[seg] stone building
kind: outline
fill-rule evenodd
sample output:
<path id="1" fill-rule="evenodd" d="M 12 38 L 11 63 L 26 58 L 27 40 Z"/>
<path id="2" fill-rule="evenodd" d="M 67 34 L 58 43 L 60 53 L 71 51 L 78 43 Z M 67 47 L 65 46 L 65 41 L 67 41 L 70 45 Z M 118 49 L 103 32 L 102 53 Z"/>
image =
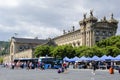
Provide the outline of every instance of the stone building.
<path id="1" fill-rule="evenodd" d="M 36 39 L 38 38 L 33 39 L 21 38 L 17 38 L 13 37 L 11 38 L 10 47 L 10 61 L 16 58 L 33 58 L 34 57 L 33 53 L 33 49 L 37 46 L 40 45 L 47 44 L 49 40 L 45 39 L 47 40 L 43 39 Z"/>
<path id="2" fill-rule="evenodd" d="M 91 47 L 92 46 L 97 42 L 103 39 L 106 39 L 107 38 L 115 35 L 117 30 L 118 25 L 118 21 L 114 19 L 113 14 L 111 14 L 111 18 L 109 20 L 105 19 L 107 18 L 105 17 L 99 21 L 98 20 L 93 14 L 93 11 L 90 11 L 90 13 L 89 18 L 88 16 L 87 18 L 85 13 L 84 16 L 83 20 L 79 21 L 80 27 L 80 29 L 76 30 L 75 29 L 73 25 L 73 29 L 71 31 L 65 32 L 65 30 L 63 30 L 63 35 L 56 37 L 53 39 L 55 43 L 59 46 L 60 45 L 71 44 L 73 46 L 87 46 Z"/>

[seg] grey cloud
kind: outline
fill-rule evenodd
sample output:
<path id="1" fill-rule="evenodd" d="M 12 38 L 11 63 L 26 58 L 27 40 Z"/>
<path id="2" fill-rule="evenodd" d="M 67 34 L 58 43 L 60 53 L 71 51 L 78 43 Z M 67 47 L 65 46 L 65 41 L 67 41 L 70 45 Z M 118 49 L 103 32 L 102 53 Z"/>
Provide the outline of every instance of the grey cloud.
<path id="1" fill-rule="evenodd" d="M 119 20 L 120 19 L 119 10 L 118 12 L 119 4 L 119 0 L 116 1 L 112 0 L 99 0 L 101 1 L 93 0 L 70 0 L 51 0 L 21 0 L 20 4 L 18 6 L 14 7 L 0 7 L 0 25 L 4 26 L 5 29 L 6 25 L 8 27 L 14 28 L 19 27 L 17 28 L 21 30 L 19 30 L 18 33 L 23 33 L 23 31 L 26 35 L 26 36 L 30 34 L 29 30 L 27 33 L 27 30 L 21 29 L 20 28 L 20 27 L 24 27 L 22 23 L 25 23 L 27 27 L 31 25 L 34 25 L 35 28 L 42 27 L 48 27 L 52 29 L 53 28 L 55 28 L 62 32 L 63 29 L 68 30 L 74 25 L 78 28 L 80 27 L 78 23 L 79 21 L 79 20 L 83 19 L 83 13 L 85 13 L 85 10 L 88 14 L 86 15 L 89 16 L 89 10 L 94 9 L 94 15 L 99 18 L 101 19 L 103 16 L 107 16 L 107 19 L 111 18 L 110 17 L 110 13 L 114 13 L 114 17 Z M 8 33 L 0 33 L 5 35 L 7 37 L 11 35 L 6 35 Z M 120 34 L 120 28 L 118 28 L 118 30 L 117 34 Z M 13 29 L 11 32 L 13 31 L 16 32 Z M 42 36 L 44 35 L 40 34 L 38 35 L 42 35 Z M 52 34 L 50 35 L 54 35 L 56 34 Z M 24 34 L 20 34 L 22 35 Z"/>
<path id="2" fill-rule="evenodd" d="M 34 23 L 32 24 L 37 23 L 41 23 L 46 24 L 47 22 L 47 26 L 51 26 L 50 27 L 53 25 L 57 26 L 57 25 L 61 23 L 62 17 L 61 15 L 57 14 L 58 13 L 54 11 L 56 10 L 48 9 L 42 9 L 38 7 L 30 6 L 26 5 L 22 5 L 24 6 L 13 9 L 5 9 L 3 10 L 5 11 L 1 10 L 2 11 L 1 15 L 2 13 L 1 17 L 3 17 L 3 20 L 1 20 L 4 25 L 5 22 L 5 25 L 7 21 L 8 23 L 6 24 L 10 26 L 11 24 L 12 26 L 19 23 L 16 22 L 22 21 L 30 23 Z"/>

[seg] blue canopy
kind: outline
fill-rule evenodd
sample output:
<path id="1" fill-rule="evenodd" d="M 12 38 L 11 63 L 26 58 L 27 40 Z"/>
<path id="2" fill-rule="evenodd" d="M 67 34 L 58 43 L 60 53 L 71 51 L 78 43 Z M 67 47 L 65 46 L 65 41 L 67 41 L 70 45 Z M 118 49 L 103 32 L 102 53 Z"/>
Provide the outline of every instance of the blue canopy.
<path id="1" fill-rule="evenodd" d="M 114 58 L 114 59 L 120 61 L 120 55 L 119 55 Z"/>
<path id="2" fill-rule="evenodd" d="M 114 60 L 115 58 L 111 56 L 109 56 L 105 59 L 108 60 Z"/>
<path id="3" fill-rule="evenodd" d="M 89 59 L 84 56 L 83 56 L 78 60 L 81 61 L 86 61 L 91 60 Z"/>
<path id="4" fill-rule="evenodd" d="M 91 61 L 91 57 L 87 57 L 88 61 Z"/>
<path id="5" fill-rule="evenodd" d="M 92 57 L 91 60 L 98 61 L 99 61 L 100 58 L 99 57 L 95 55 L 95 56 Z"/>
<path id="6" fill-rule="evenodd" d="M 108 56 L 104 55 L 98 60 L 103 61 L 104 61 L 108 58 L 106 57 Z"/>
<path id="7" fill-rule="evenodd" d="M 71 60 L 67 57 L 63 58 L 64 61 L 68 61 Z"/>
<path id="8" fill-rule="evenodd" d="M 79 57 L 75 56 L 74 59 L 73 57 L 71 61 L 78 61 L 79 59 Z"/>
<path id="9" fill-rule="evenodd" d="M 70 59 L 67 57 L 63 58 L 64 61 L 73 62 L 75 62 L 79 60 L 79 57 L 75 56 L 74 58 L 70 58 Z"/>

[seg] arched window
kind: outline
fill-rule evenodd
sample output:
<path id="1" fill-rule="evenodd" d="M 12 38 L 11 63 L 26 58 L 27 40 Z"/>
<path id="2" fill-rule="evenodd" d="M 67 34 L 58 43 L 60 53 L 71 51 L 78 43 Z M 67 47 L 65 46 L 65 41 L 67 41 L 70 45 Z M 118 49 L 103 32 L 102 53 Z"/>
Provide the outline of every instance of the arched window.
<path id="1" fill-rule="evenodd" d="M 108 32 L 110 33 L 107 35 L 112 36 L 112 32 Z"/>
<path id="2" fill-rule="evenodd" d="M 19 47 L 19 51 L 22 51 L 26 48 L 24 47 L 26 46 L 22 45 L 20 46 Z"/>
<path id="3" fill-rule="evenodd" d="M 78 41 L 77 40 L 77 45 L 80 46 L 80 42 Z"/>
<path id="4" fill-rule="evenodd" d="M 76 46 L 75 42 L 73 42 L 73 46 Z"/>

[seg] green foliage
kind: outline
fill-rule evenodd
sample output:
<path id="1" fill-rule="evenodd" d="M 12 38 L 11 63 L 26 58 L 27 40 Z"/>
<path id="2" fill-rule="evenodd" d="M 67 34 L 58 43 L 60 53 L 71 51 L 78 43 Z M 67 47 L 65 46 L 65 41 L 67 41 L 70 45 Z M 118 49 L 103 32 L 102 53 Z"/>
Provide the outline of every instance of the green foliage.
<path id="1" fill-rule="evenodd" d="M 74 56 L 80 56 L 78 57 L 85 55 L 86 56 L 88 55 L 83 53 L 88 49 L 90 48 L 85 46 L 79 46 L 81 47 L 76 47 L 75 49 L 76 55 Z"/>
<path id="2" fill-rule="evenodd" d="M 0 58 L 0 64 L 4 63 L 3 62 L 3 58 L 1 56 Z"/>
<path id="3" fill-rule="evenodd" d="M 87 56 L 91 57 L 95 55 L 101 57 L 102 55 L 106 55 L 117 56 L 119 53 L 120 55 L 120 36 L 115 36 L 102 40 L 99 42 L 94 46 L 90 48 L 90 47 L 83 46 L 77 47 L 73 47 L 70 45 L 65 45 L 53 47 L 54 46 L 46 46 L 48 45 L 43 46 L 39 46 L 35 49 L 35 53 L 34 51 L 36 57 L 42 56 L 46 56 L 46 55 L 55 57 L 59 58 L 63 58 L 67 56 L 67 57 L 72 58 L 75 56 L 82 57 L 80 56 L 84 56 L 88 57 Z"/>
<path id="4" fill-rule="evenodd" d="M 56 57 L 59 58 L 65 55 L 62 55 L 64 52 L 62 46 L 58 46 L 54 48 L 54 50 L 51 52 L 53 57 Z M 62 56 L 61 55 L 62 55 Z"/>
<path id="5" fill-rule="evenodd" d="M 120 41 L 118 42 L 116 42 L 116 47 L 120 49 Z"/>
<path id="6" fill-rule="evenodd" d="M 106 52 L 105 55 L 107 55 L 116 56 L 120 54 L 120 49 L 114 46 L 108 46 L 105 48 Z"/>
<path id="7" fill-rule="evenodd" d="M 45 46 L 39 46 L 35 49 L 34 54 L 36 57 L 44 56 L 48 55 L 46 56 L 50 56 L 50 52 L 51 48 L 47 45 L 43 45 Z"/>
<path id="8" fill-rule="evenodd" d="M 64 49 L 65 56 L 62 57 L 68 56 L 66 57 L 73 58 L 71 57 L 75 56 L 75 52 L 74 48 L 70 45 L 64 45 L 63 49 L 64 47 Z"/>
<path id="9" fill-rule="evenodd" d="M 66 56 L 70 58 L 74 56 L 75 52 L 72 46 L 68 45 L 62 45 L 64 46 L 60 46 L 54 47 L 56 48 L 52 51 L 53 55 L 52 56 L 59 58 L 64 58 Z"/>
<path id="10" fill-rule="evenodd" d="M 104 52 L 102 52 L 106 55 L 116 56 L 120 54 L 120 36 L 112 36 L 112 37 L 102 40 L 96 44 L 97 46 L 101 48 Z"/>
<path id="11" fill-rule="evenodd" d="M 10 43 L 9 42 L 1 41 L 0 42 L 0 48 L 2 48 L 4 49 L 0 51 L 0 55 L 10 54 L 9 53 L 9 49 Z"/>
<path id="12" fill-rule="evenodd" d="M 96 46 L 94 46 L 90 48 L 91 47 L 82 46 L 80 48 L 79 46 L 76 50 L 76 54 L 80 56 L 78 57 L 84 56 L 89 57 L 87 56 L 91 57 L 95 55 L 99 56 L 103 56 L 101 55 L 103 54 L 100 48 Z"/>
<path id="13" fill-rule="evenodd" d="M 116 46 L 117 44 L 117 48 L 118 46 L 120 50 L 120 36 L 112 36 L 112 37 L 102 40 L 96 44 L 97 46 L 103 48 L 103 47 L 112 46 Z"/>

